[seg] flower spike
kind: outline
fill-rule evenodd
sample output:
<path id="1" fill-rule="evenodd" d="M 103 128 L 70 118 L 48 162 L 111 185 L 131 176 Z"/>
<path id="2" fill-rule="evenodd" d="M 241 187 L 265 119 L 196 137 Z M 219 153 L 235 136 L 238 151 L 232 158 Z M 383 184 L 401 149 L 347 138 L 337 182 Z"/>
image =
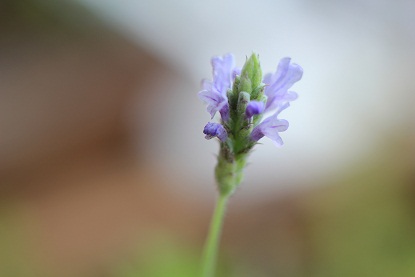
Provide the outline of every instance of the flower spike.
<path id="1" fill-rule="evenodd" d="M 297 93 L 288 90 L 302 78 L 303 71 L 301 67 L 291 62 L 291 58 L 284 58 L 280 61 L 275 73 L 263 77 L 258 55 L 252 54 L 241 69 L 235 67 L 233 55 L 227 54 L 221 57 L 214 57 L 211 61 L 213 69 L 213 80 L 202 80 L 202 89 L 199 93 L 199 98 L 207 104 L 207 109 L 212 119 L 218 111 L 221 115 L 220 123 L 208 122 L 203 131 L 206 139 L 219 138 L 220 148 L 215 173 L 219 195 L 203 255 L 202 272 L 202 277 L 211 277 L 215 275 L 215 268 L 220 232 L 228 200 L 243 180 L 243 171 L 249 154 L 258 141 L 264 137 L 268 137 L 278 146 L 282 146 L 283 142 L 279 133 L 287 130 L 289 126 L 288 120 L 278 118 L 280 113 L 290 106 L 290 102 L 298 98 Z"/>
<path id="2" fill-rule="evenodd" d="M 218 164 L 216 168 L 216 178 L 221 195 L 230 195 L 242 181 L 244 169 L 248 155 L 258 141 L 265 137 L 269 138 L 278 146 L 283 146 L 283 141 L 279 134 L 288 129 L 289 125 L 287 120 L 279 118 L 279 114 L 290 106 L 290 102 L 298 98 L 297 93 L 290 91 L 291 87 L 302 78 L 303 70 L 299 65 L 291 62 L 291 58 L 285 58 L 281 59 L 275 72 L 267 74 L 263 77 L 258 55 L 252 54 L 246 61 L 241 70 L 235 66 L 233 54 L 227 54 L 223 56 L 213 57 L 211 61 L 213 72 L 213 80 L 202 80 L 202 89 L 199 93 L 199 97 L 207 104 L 207 110 L 213 118 L 218 111 L 221 115 L 221 123 L 208 122 L 203 131 L 207 140 L 216 137 L 220 140 L 220 152 L 218 156 Z"/>

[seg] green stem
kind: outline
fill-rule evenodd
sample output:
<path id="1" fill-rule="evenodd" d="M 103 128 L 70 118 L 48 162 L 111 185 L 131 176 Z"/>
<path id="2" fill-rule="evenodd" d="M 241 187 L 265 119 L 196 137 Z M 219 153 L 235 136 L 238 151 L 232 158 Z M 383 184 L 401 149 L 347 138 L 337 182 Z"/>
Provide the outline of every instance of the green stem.
<path id="1" fill-rule="evenodd" d="M 217 257 L 219 245 L 220 235 L 223 223 L 226 205 L 228 201 L 229 197 L 228 195 L 220 195 L 217 201 L 206 242 L 203 255 L 202 264 L 202 273 L 201 277 L 214 277 L 216 266 Z"/>

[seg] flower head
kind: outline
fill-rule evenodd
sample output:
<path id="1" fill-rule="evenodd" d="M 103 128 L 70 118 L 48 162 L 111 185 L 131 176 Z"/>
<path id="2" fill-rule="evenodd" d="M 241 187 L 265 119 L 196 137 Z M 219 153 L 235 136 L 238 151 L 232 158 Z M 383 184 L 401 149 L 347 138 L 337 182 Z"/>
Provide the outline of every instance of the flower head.
<path id="1" fill-rule="evenodd" d="M 292 91 L 288 91 L 292 86 L 293 84 L 301 79 L 303 74 L 303 69 L 298 65 L 290 62 L 291 58 L 287 57 L 282 59 L 281 60 L 274 74 L 269 73 L 264 76 L 263 82 L 267 85 L 265 88 L 265 95 L 267 96 L 266 111 L 271 111 L 286 103 L 294 100 L 298 97 L 297 93 Z"/>
<path id="2" fill-rule="evenodd" d="M 217 137 L 223 142 L 225 142 L 227 138 L 227 133 L 225 129 L 221 124 L 217 123 L 213 123 L 209 122 L 204 128 L 203 132 L 206 136 L 204 137 L 207 139 L 211 139 L 215 137 Z"/>
<path id="3" fill-rule="evenodd" d="M 207 103 L 207 109 L 213 118 L 216 112 L 220 112 L 222 119 L 221 124 L 208 122 L 203 131 L 206 139 L 218 138 L 220 142 L 218 161 L 215 171 L 219 192 L 226 196 L 231 195 L 243 180 L 243 169 L 246 164 L 247 157 L 259 140 L 265 136 L 269 138 L 278 146 L 284 145 L 279 133 L 287 130 L 289 126 L 288 121 L 278 118 L 280 113 L 289 106 L 291 101 L 297 99 L 297 93 L 288 90 L 302 77 L 303 71 L 301 67 L 291 62 L 291 58 L 284 58 L 280 61 L 275 73 L 263 76 L 258 54 L 253 53 L 246 61 L 242 69 L 235 68 L 233 56 L 229 54 L 219 57 L 214 57 L 211 62 L 213 69 L 213 81 L 206 80 L 202 81 L 202 89 L 199 93 L 200 99 Z"/>
<path id="4" fill-rule="evenodd" d="M 212 58 L 211 62 L 213 69 L 213 81 L 203 80 L 202 89 L 199 93 L 199 97 L 208 104 L 207 109 L 213 118 L 216 112 L 220 112 L 222 119 L 222 124 L 214 123 L 208 123 L 205 127 L 204 132 L 208 140 L 217 136 L 222 143 L 229 139 L 229 143 L 221 144 L 221 148 L 230 160 L 246 154 L 252 149 L 256 142 L 265 136 L 271 139 L 276 145 L 281 146 L 283 142 L 279 133 L 287 130 L 289 125 L 288 121 L 278 118 L 280 113 L 290 106 L 290 102 L 298 98 L 297 93 L 290 91 L 291 87 L 302 78 L 303 70 L 299 65 L 291 62 L 291 58 L 287 57 L 280 60 L 275 73 L 266 74 L 263 79 L 258 55 L 253 53 L 246 61 L 242 69 L 235 68 L 233 55 L 229 54 Z"/>
<path id="5" fill-rule="evenodd" d="M 207 110 L 213 119 L 216 112 L 220 112 L 223 120 L 226 121 L 229 119 L 229 107 L 227 95 L 227 91 L 231 88 L 232 82 L 235 77 L 241 71 L 234 67 L 234 58 L 232 54 L 227 54 L 222 57 L 218 56 L 212 58 L 211 62 L 213 70 L 213 81 L 205 80 L 202 81 L 202 89 L 199 93 L 199 98 L 207 104 Z"/>

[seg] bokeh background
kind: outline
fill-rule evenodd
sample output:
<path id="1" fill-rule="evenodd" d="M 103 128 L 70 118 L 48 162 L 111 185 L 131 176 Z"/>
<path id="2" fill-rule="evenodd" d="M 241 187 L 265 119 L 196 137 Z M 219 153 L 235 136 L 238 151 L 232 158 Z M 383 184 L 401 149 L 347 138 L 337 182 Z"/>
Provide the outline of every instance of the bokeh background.
<path id="1" fill-rule="evenodd" d="M 240 67 L 253 50 L 259 54 L 264 72 L 274 71 L 280 58 L 289 56 L 304 68 L 304 78 L 293 88 L 301 96 L 280 116 L 290 121 L 290 128 L 282 134 L 285 146 L 278 149 L 267 139 L 252 153 L 244 182 L 230 202 L 223 234 L 218 276 L 276 276 L 283 277 L 320 276 L 415 276 L 415 81 L 415 2 L 403 0 L 393 1 L 356 0 L 350 1 L 189 1 L 79 0 L 75 1 L 33 0 L 2 0 L 0 9 L 0 276 L 125 277 L 197 276 L 199 260 L 216 195 L 213 172 L 218 144 L 203 138 L 202 129 L 210 117 L 197 97 L 201 78 L 211 78 L 210 57 L 233 52 Z"/>

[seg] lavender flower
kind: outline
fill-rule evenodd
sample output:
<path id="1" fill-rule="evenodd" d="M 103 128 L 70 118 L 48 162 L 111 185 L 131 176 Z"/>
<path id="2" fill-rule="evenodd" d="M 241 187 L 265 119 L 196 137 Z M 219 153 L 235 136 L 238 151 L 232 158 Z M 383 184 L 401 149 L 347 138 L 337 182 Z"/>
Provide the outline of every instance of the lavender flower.
<path id="1" fill-rule="evenodd" d="M 259 101 L 250 101 L 246 109 L 246 110 L 245 114 L 246 118 L 250 118 L 255 115 L 261 114 L 263 111 L 264 113 L 265 105 L 263 102 Z"/>
<path id="2" fill-rule="evenodd" d="M 283 142 L 280 136 L 279 137 L 279 133 L 287 130 L 289 125 L 288 121 L 282 119 L 278 119 L 278 114 L 289 106 L 288 102 L 283 105 L 279 107 L 275 113 L 256 126 L 253 130 L 250 136 L 253 141 L 257 141 L 264 136 L 266 136 L 272 140 L 277 146 L 282 146 Z"/>
<path id="3" fill-rule="evenodd" d="M 225 129 L 221 124 L 217 123 L 213 123 L 209 122 L 204 128 L 203 132 L 206 136 L 204 137 L 207 139 L 212 139 L 213 137 L 217 137 L 223 142 L 225 142 L 227 138 L 227 133 Z"/>
<path id="4" fill-rule="evenodd" d="M 292 91 L 288 91 L 292 86 L 296 82 L 302 78 L 303 70 L 300 66 L 294 63 L 290 64 L 291 58 L 287 57 L 282 59 L 281 60 L 274 74 L 269 73 L 264 76 L 263 82 L 267 85 L 264 92 L 267 97 L 266 111 L 271 111 L 286 103 L 294 100 L 298 97 L 297 93 Z"/>
<path id="5" fill-rule="evenodd" d="M 221 93 L 214 89 L 213 83 L 207 80 L 202 80 L 202 91 L 199 92 L 199 98 L 207 104 L 207 110 L 210 114 L 212 119 L 215 116 L 216 112 L 220 112 L 223 120 L 226 121 L 229 119 L 229 108 L 228 99 L 226 95 L 222 95 Z"/>
<path id="6" fill-rule="evenodd" d="M 216 113 L 216 112 L 220 112 L 223 120 L 226 121 L 229 119 L 229 106 L 228 102 L 227 93 L 228 89 L 231 89 L 232 82 L 236 75 L 240 72 L 234 65 L 234 58 L 232 54 L 227 54 L 222 57 L 218 56 L 212 58 L 211 62 L 213 69 L 213 81 L 205 80 L 202 81 L 202 91 L 199 92 L 199 98 L 207 104 L 208 104 L 207 109 L 211 116 L 212 119 Z"/>
<path id="7" fill-rule="evenodd" d="M 284 58 L 280 61 L 275 73 L 263 77 L 258 55 L 252 54 L 246 61 L 242 69 L 234 68 L 234 58 L 230 53 L 221 57 L 214 57 L 211 61 L 213 69 L 213 81 L 203 80 L 202 89 L 199 93 L 200 99 L 207 103 L 207 109 L 213 118 L 216 112 L 220 112 L 222 119 L 221 124 L 209 122 L 203 130 L 206 139 L 219 138 L 220 144 L 218 162 L 215 172 L 219 190 L 222 195 L 230 195 L 242 181 L 247 158 L 253 148 L 261 138 L 265 136 L 271 139 L 277 146 L 282 146 L 283 142 L 279 134 L 287 129 L 289 125 L 288 121 L 278 118 L 280 113 L 290 105 L 289 103 L 297 98 L 297 93 L 288 90 L 302 77 L 303 71 L 301 67 L 291 62 L 291 58 Z"/>

